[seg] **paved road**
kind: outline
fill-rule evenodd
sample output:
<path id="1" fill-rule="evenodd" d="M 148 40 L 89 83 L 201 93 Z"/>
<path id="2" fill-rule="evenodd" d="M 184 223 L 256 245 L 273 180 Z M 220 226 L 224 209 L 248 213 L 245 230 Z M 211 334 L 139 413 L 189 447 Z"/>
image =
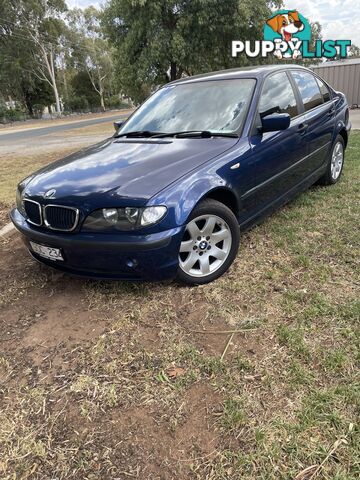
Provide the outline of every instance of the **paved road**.
<path id="1" fill-rule="evenodd" d="M 0 143 L 11 142 L 18 140 L 22 141 L 27 138 L 31 139 L 51 134 L 74 129 L 79 128 L 83 128 L 87 126 L 104 123 L 127 118 L 129 114 L 118 114 L 110 116 L 94 118 L 93 119 L 85 120 L 57 125 L 35 128 L 31 129 L 31 128 L 19 131 L 5 132 L 1 132 L 0 137 Z"/>

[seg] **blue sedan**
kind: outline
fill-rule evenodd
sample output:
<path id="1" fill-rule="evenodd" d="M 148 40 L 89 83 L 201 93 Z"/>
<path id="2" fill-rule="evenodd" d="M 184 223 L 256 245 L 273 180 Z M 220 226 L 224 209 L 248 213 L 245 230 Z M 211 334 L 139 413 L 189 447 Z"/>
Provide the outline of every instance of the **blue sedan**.
<path id="1" fill-rule="evenodd" d="M 335 184 L 341 176 L 350 128 L 348 106 L 344 94 L 335 91 L 312 71 L 298 66 L 279 65 L 224 71 L 186 78 L 165 85 L 140 106 L 123 125 L 118 123 L 113 137 L 54 163 L 29 176 L 20 183 L 17 190 L 17 206 L 11 213 L 11 218 L 34 259 L 71 274 L 105 279 L 160 280 L 177 277 L 181 281 L 190 284 L 202 284 L 212 281 L 225 273 L 236 257 L 242 232 L 316 182 L 326 185 Z"/>

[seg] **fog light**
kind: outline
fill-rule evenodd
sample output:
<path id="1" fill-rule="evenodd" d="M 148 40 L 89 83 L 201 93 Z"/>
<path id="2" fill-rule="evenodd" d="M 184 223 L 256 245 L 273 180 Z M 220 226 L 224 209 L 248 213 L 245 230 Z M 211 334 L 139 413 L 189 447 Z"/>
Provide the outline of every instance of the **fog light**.
<path id="1" fill-rule="evenodd" d="M 134 258 L 132 259 L 130 258 L 126 261 L 126 265 L 130 268 L 136 268 L 138 264 L 138 261 Z"/>

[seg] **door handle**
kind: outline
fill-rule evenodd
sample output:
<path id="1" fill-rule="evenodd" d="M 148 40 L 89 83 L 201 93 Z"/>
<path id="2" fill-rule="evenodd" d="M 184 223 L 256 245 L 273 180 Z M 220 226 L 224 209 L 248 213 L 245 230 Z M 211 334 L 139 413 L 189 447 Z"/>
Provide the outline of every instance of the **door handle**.
<path id="1" fill-rule="evenodd" d="M 298 129 L 298 133 L 304 134 L 308 127 L 308 124 L 304 123 L 300 123 L 302 124 L 299 124 Z"/>
<path id="2" fill-rule="evenodd" d="M 333 116 L 334 112 L 335 114 L 335 109 L 333 108 L 331 108 L 327 113 L 328 116 Z"/>

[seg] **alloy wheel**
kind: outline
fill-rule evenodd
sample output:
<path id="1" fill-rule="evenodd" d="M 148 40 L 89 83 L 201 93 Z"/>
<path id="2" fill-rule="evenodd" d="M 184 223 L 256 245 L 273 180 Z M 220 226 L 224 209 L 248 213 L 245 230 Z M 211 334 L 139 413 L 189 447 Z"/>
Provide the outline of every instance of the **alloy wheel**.
<path id="1" fill-rule="evenodd" d="M 332 152 L 331 167 L 331 176 L 333 180 L 337 180 L 341 172 L 342 168 L 344 155 L 344 151 L 343 146 L 341 142 L 337 142 L 334 147 Z"/>
<path id="2" fill-rule="evenodd" d="M 179 264 L 181 269 L 187 274 L 194 277 L 204 277 L 218 270 L 225 262 L 230 252 L 232 243 L 232 236 L 231 231 L 227 223 L 221 218 L 215 215 L 208 214 L 196 217 L 187 224 L 183 239 L 180 246 L 179 257 Z"/>

